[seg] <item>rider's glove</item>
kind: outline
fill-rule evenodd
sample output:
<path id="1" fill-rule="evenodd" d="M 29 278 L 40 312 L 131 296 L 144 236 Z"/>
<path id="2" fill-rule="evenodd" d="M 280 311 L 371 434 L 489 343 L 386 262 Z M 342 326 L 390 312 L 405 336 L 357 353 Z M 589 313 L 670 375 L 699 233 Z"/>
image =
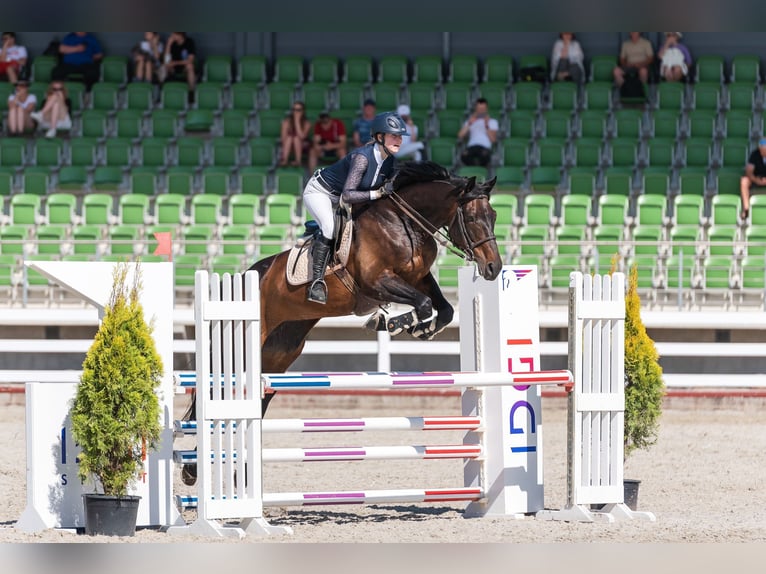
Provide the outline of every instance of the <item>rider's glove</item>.
<path id="1" fill-rule="evenodd" d="M 390 180 L 384 183 L 379 189 L 370 191 L 370 200 L 376 200 L 389 195 L 393 194 L 393 182 Z"/>

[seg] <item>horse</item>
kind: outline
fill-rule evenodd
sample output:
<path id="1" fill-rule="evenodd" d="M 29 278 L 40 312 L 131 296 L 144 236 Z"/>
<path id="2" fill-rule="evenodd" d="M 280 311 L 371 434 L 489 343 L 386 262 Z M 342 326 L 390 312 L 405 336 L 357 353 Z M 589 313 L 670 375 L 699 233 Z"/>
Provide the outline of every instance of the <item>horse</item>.
<path id="1" fill-rule="evenodd" d="M 466 259 L 475 263 L 479 274 L 486 280 L 494 280 L 501 271 L 502 263 L 494 232 L 496 214 L 489 201 L 495 178 L 478 184 L 475 177 L 468 178 L 451 175 L 444 167 L 432 162 L 404 162 L 398 166 L 393 178 L 393 194 L 382 199 L 352 206 L 350 217 L 353 224 L 352 242 L 346 266 L 338 267 L 332 264 L 326 275 L 328 296 L 326 305 L 306 301 L 306 285 L 290 285 L 286 279 L 289 250 L 259 260 L 248 269 L 258 271 L 261 303 L 261 369 L 267 373 L 284 373 L 300 355 L 310 331 L 321 318 L 374 313 L 367 323 L 368 327 L 395 335 L 405 331 L 418 339 L 431 340 L 453 320 L 454 310 L 443 294 L 431 270 L 438 254 L 440 245 L 462 254 Z M 384 309 L 393 303 L 411 306 L 413 311 L 386 319 Z M 184 419 L 190 421 L 196 417 L 194 395 Z M 262 403 L 263 415 L 275 393 L 268 393 Z M 184 475 L 196 475 L 196 467 L 184 467 Z"/>

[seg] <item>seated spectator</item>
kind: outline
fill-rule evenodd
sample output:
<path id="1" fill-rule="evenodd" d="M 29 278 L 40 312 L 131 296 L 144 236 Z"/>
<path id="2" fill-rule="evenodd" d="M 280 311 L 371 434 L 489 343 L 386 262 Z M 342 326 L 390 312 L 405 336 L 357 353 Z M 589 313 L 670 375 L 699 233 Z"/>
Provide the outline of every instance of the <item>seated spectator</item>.
<path id="1" fill-rule="evenodd" d="M 658 51 L 658 56 L 660 60 L 660 77 L 667 81 L 683 81 L 688 74 L 689 68 L 692 64 L 692 57 L 687 47 L 680 42 L 682 36 L 682 32 L 665 32 L 665 41 Z"/>
<path id="2" fill-rule="evenodd" d="M 63 82 L 59 80 L 54 80 L 49 85 L 43 105 L 39 112 L 33 112 L 29 115 L 37 123 L 37 127 L 46 130 L 45 135 L 46 138 L 54 138 L 57 134 L 57 130 L 70 130 L 72 126 L 71 113 L 71 100 L 68 96 L 68 92 Z"/>
<path id="3" fill-rule="evenodd" d="M 14 136 L 22 135 L 26 132 L 34 130 L 34 124 L 31 114 L 35 110 L 37 103 L 37 99 L 35 95 L 29 91 L 29 84 L 28 80 L 23 79 L 16 82 L 16 87 L 15 92 L 9 95 L 8 102 L 8 121 L 9 135 Z"/>
<path id="4" fill-rule="evenodd" d="M 629 38 L 622 43 L 619 59 L 619 65 L 613 69 L 614 80 L 618 88 L 622 87 L 624 83 L 626 75 L 637 75 L 640 80 L 643 84 L 647 84 L 649 80 L 649 70 L 654 58 L 654 51 L 652 45 L 646 38 L 642 37 L 640 32 L 629 32 Z"/>
<path id="5" fill-rule="evenodd" d="M 370 131 L 372 122 L 376 115 L 376 103 L 373 99 L 368 99 L 363 102 L 362 116 L 354 121 L 353 126 L 352 139 L 354 148 L 360 147 L 368 142 L 372 137 Z"/>
<path id="6" fill-rule="evenodd" d="M 421 151 L 424 147 L 423 142 L 417 141 L 418 135 L 418 127 L 412 119 L 409 105 L 401 105 L 397 108 L 397 112 L 404 122 L 407 127 L 408 135 L 403 135 L 401 144 L 398 152 L 394 155 L 398 159 L 412 159 L 416 161 L 421 161 L 422 157 Z"/>
<path id="7" fill-rule="evenodd" d="M 475 101 L 474 111 L 461 128 L 457 136 L 459 140 L 467 139 L 466 148 L 461 156 L 462 163 L 467 166 L 476 166 L 489 167 L 493 145 L 497 140 L 498 121 L 490 116 L 488 110 L 488 104 L 486 98 L 480 98 Z"/>
<path id="8" fill-rule="evenodd" d="M 584 64 L 584 55 L 581 47 L 573 32 L 561 32 L 553 46 L 551 58 L 551 79 L 555 81 L 561 81 L 568 80 L 579 84 L 583 82 L 585 77 Z"/>
<path id="9" fill-rule="evenodd" d="M 185 81 L 188 86 L 190 102 L 192 101 L 197 80 L 196 71 L 196 45 L 194 40 L 187 36 L 185 32 L 173 32 L 170 36 L 165 47 L 164 64 L 164 69 L 165 79 L 169 81 Z"/>
<path id="10" fill-rule="evenodd" d="M 751 191 L 751 187 L 762 188 L 766 187 L 766 138 L 761 138 L 758 143 L 758 148 L 753 150 L 750 155 L 745 167 L 745 174 L 741 179 L 740 189 L 742 204 L 742 209 L 741 218 L 744 220 L 748 217 Z"/>
<path id="11" fill-rule="evenodd" d="M 16 34 L 13 32 L 2 32 L 2 49 L 0 49 L 0 76 L 4 76 L 8 79 L 9 83 L 16 83 L 21 75 L 27 63 L 28 55 L 26 47 L 16 44 Z"/>
<path id="12" fill-rule="evenodd" d="M 156 79 L 160 82 L 164 80 L 164 68 L 162 66 L 162 60 L 164 52 L 164 44 L 158 32 L 145 32 L 143 40 L 133 49 L 132 53 L 135 69 L 134 80 L 140 82 L 152 82 Z M 161 70 L 163 71 L 163 75 L 157 74 Z"/>
<path id="13" fill-rule="evenodd" d="M 104 54 L 98 39 L 90 32 L 70 32 L 60 41 L 59 50 L 61 57 L 60 63 L 52 71 L 52 79 L 57 81 L 74 80 L 82 80 L 88 92 L 92 85 L 98 81 L 100 76 L 100 63 Z"/>
<path id="14" fill-rule="evenodd" d="M 315 171 L 319 162 L 329 164 L 334 163 L 338 160 L 343 158 L 346 154 L 347 139 L 345 126 L 343 122 L 336 118 L 332 118 L 328 112 L 321 112 L 318 120 L 314 125 L 312 146 L 309 153 L 309 161 L 308 166 L 311 173 Z"/>
<path id="15" fill-rule="evenodd" d="M 287 166 L 289 158 L 293 153 L 295 160 L 288 165 L 297 166 L 302 165 L 303 153 L 309 151 L 310 145 L 309 133 L 310 135 L 311 124 L 305 113 L 305 106 L 302 102 L 296 101 L 293 105 L 290 115 L 282 120 L 280 140 L 281 146 L 281 158 L 279 164 L 281 166 Z"/>

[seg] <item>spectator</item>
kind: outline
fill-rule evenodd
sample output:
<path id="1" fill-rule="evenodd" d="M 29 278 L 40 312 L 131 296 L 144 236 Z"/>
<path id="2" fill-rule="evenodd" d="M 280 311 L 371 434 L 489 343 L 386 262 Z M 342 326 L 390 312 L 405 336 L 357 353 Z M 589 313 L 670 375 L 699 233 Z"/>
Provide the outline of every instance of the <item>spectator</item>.
<path id="1" fill-rule="evenodd" d="M 16 34 L 13 32 L 2 32 L 2 49 L 0 49 L 0 76 L 4 76 L 8 78 L 9 83 L 16 83 L 21 75 L 27 63 L 28 55 L 25 47 L 16 44 Z"/>
<path id="2" fill-rule="evenodd" d="M 474 111 L 458 132 L 458 139 L 463 140 L 468 136 L 466 148 L 461 156 L 462 163 L 467 166 L 477 166 L 488 167 L 491 159 L 492 148 L 497 138 L 497 132 L 499 125 L 496 119 L 490 117 L 488 110 L 488 104 L 486 98 L 480 98 L 475 101 Z"/>
<path id="3" fill-rule="evenodd" d="M 189 100 L 192 101 L 197 79 L 196 74 L 196 45 L 194 40 L 187 36 L 185 32 L 173 32 L 168 39 L 165 49 L 164 62 L 164 72 L 166 80 L 175 81 L 183 81 L 187 82 L 189 93 Z"/>
<path id="4" fill-rule="evenodd" d="M 352 141 L 355 148 L 363 145 L 370 139 L 370 130 L 372 122 L 376 115 L 376 104 L 374 100 L 370 99 L 366 99 L 363 104 L 362 116 L 354 121 L 353 126 Z"/>
<path id="5" fill-rule="evenodd" d="M 8 119 L 9 135 L 14 136 L 23 135 L 25 132 L 34 130 L 34 124 L 31 114 L 36 109 L 37 99 L 35 95 L 29 91 L 29 82 L 25 78 L 16 82 L 16 87 L 15 92 L 9 95 L 8 102 Z"/>
<path id="6" fill-rule="evenodd" d="M 302 164 L 303 153 L 309 151 L 310 144 L 309 133 L 310 135 L 311 124 L 305 113 L 305 106 L 303 102 L 297 101 L 293 104 L 290 115 L 282 120 L 280 140 L 281 144 L 281 155 L 280 166 L 287 166 L 291 153 L 294 154 L 295 160 L 289 165 L 298 166 Z"/>
<path id="7" fill-rule="evenodd" d="M 741 216 L 744 221 L 749 215 L 750 191 L 752 187 L 762 188 L 766 186 L 766 137 L 759 139 L 758 148 L 753 150 L 750 155 L 745 167 L 745 174 L 741 179 L 740 187 L 742 206 L 742 211 Z"/>
<path id="8" fill-rule="evenodd" d="M 658 51 L 658 56 L 660 60 L 660 76 L 667 81 L 683 81 L 688 74 L 689 68 L 692 64 L 692 58 L 688 48 L 683 44 L 679 42 L 682 37 L 682 32 L 665 32 L 665 41 Z"/>
<path id="9" fill-rule="evenodd" d="M 135 69 L 134 79 L 139 82 L 152 82 L 155 78 L 160 82 L 164 80 L 164 69 L 162 66 L 162 61 L 164 50 L 164 44 L 158 32 L 145 32 L 143 40 L 134 48 L 132 53 Z M 163 74 L 159 74 L 159 70 L 163 70 Z"/>
<path id="10" fill-rule="evenodd" d="M 405 123 L 407 128 L 407 133 L 402 136 L 402 142 L 397 153 L 394 155 L 398 159 L 413 159 L 419 162 L 422 158 L 421 150 L 425 147 L 422 141 L 417 141 L 418 133 L 418 127 L 412 119 L 409 105 L 400 105 L 396 111 Z"/>
<path id="11" fill-rule="evenodd" d="M 42 108 L 39 112 L 31 112 L 31 117 L 37 124 L 38 128 L 46 129 L 45 138 L 52 138 L 56 136 L 58 130 L 70 130 L 72 126 L 71 115 L 71 100 L 68 96 L 68 92 L 63 82 L 59 80 L 55 80 L 50 83 L 46 92 L 46 96 Z"/>
<path id="12" fill-rule="evenodd" d="M 63 81 L 73 79 L 82 79 L 87 91 L 91 90 L 92 85 L 99 80 L 100 72 L 100 63 L 104 55 L 100 43 L 92 33 L 86 32 L 70 32 L 60 41 L 59 50 L 61 61 L 52 71 L 52 80 L 57 81 Z"/>
<path id="13" fill-rule="evenodd" d="M 319 162 L 326 163 L 333 163 L 346 156 L 346 151 L 347 139 L 345 125 L 341 120 L 331 117 L 328 112 L 320 113 L 318 121 L 314 124 L 313 135 L 313 141 L 311 149 L 309 153 L 309 170 L 312 174 L 316 169 Z"/>
<path id="14" fill-rule="evenodd" d="M 618 88 L 624 84 L 626 75 L 637 75 L 640 80 L 643 84 L 647 84 L 649 80 L 649 69 L 654 59 L 654 51 L 652 45 L 647 39 L 642 37 L 640 32 L 629 32 L 629 38 L 622 43 L 619 59 L 619 65 L 613 69 L 614 80 Z"/>
<path id="15" fill-rule="evenodd" d="M 575 38 L 574 32 L 561 32 L 553 46 L 551 58 L 551 80 L 558 81 L 568 80 L 580 84 L 584 81 L 585 74 L 584 69 L 584 55 L 580 44 Z"/>

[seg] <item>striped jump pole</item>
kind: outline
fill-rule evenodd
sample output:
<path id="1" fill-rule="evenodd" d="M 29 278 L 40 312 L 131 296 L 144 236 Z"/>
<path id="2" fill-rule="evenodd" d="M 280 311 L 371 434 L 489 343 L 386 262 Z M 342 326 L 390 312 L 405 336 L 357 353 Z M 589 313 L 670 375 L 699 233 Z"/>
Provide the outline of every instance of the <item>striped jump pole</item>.
<path id="1" fill-rule="evenodd" d="M 313 419 L 263 419 L 262 424 L 262 433 L 293 433 L 336 432 L 391 431 L 418 430 L 481 430 L 483 421 L 478 417 L 442 416 L 432 416 L 430 417 L 387 417 L 365 418 Z M 197 421 L 175 421 L 174 432 L 181 436 L 197 433 Z"/>

